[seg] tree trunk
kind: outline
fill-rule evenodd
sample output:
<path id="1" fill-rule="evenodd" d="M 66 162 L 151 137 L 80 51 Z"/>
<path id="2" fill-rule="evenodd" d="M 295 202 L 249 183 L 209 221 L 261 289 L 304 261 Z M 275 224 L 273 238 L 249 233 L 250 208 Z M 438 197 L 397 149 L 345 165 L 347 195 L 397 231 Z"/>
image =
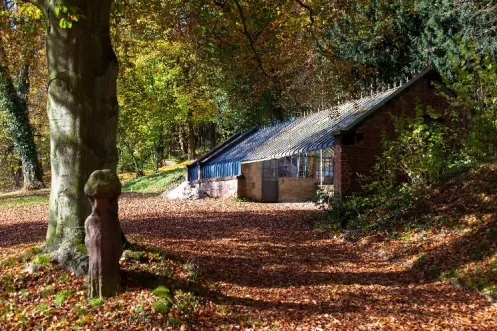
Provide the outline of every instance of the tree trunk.
<path id="1" fill-rule="evenodd" d="M 216 136 L 216 124 L 214 123 L 212 123 L 210 129 L 210 147 L 211 149 L 215 147 L 217 145 Z"/>
<path id="2" fill-rule="evenodd" d="M 188 128 L 188 159 L 193 161 L 196 157 L 196 139 L 193 121 L 192 122 L 191 116 L 192 116 L 189 112 L 188 116 L 188 120 L 187 124 Z"/>
<path id="3" fill-rule="evenodd" d="M 26 149 L 21 156 L 24 181 L 23 188 L 29 190 L 44 188 L 42 167 L 39 161 L 33 134 L 32 128 L 29 122 L 27 96 L 29 92 L 29 65 L 25 64 L 20 71 L 18 79 L 17 90 L 20 107 L 24 109 L 25 118 L 23 122 L 18 124 L 24 126 L 22 131 L 25 132 L 23 139 L 22 139 Z"/>
<path id="4" fill-rule="evenodd" d="M 136 158 L 133 150 L 131 147 L 131 146 L 126 139 L 122 139 L 123 143 L 128 150 L 129 153 L 132 158 L 134 165 L 136 177 L 140 177 L 144 176 L 144 172 L 139 165 L 137 158 Z"/>
<path id="5" fill-rule="evenodd" d="M 153 170 L 157 171 L 162 165 L 161 163 L 164 157 L 165 152 L 164 135 L 164 126 L 162 122 L 159 126 L 158 130 L 157 139 L 155 146 L 154 151 L 157 157 L 157 159 L 155 163 L 155 169 Z"/>
<path id="6" fill-rule="evenodd" d="M 8 131 L 13 140 L 15 150 L 21 159 L 22 163 L 23 187 L 28 190 L 37 189 L 44 187 L 43 181 L 43 177 L 38 157 L 32 129 L 29 120 L 26 96 L 29 87 L 27 78 L 29 65 L 24 65 L 20 70 L 17 87 L 17 91 L 10 76 L 5 66 L 0 66 L 0 103 L 9 115 L 9 120 Z"/>
<path id="7" fill-rule="evenodd" d="M 23 185 L 23 177 L 24 179 L 22 172 L 22 160 L 19 159 L 18 162 L 18 166 L 13 168 L 12 170 L 13 182 L 13 189 L 17 189 L 16 190 L 22 187 Z"/>
<path id="8" fill-rule="evenodd" d="M 64 29 L 58 25 L 64 13 L 56 14 L 54 2 L 46 0 L 44 4 L 38 4 L 44 15 L 47 31 L 47 55 L 49 75 L 48 86 L 48 113 L 50 126 L 52 186 L 50 201 L 50 215 L 45 247 L 61 265 L 79 274 L 86 273 L 88 265 L 86 255 L 78 254 L 78 247 L 84 244 L 84 221 L 91 212 L 90 205 L 84 191 L 84 185 L 92 172 L 99 169 L 109 169 L 116 172 L 118 157 L 116 139 L 118 108 L 116 92 L 116 84 L 118 69 L 117 59 L 111 45 L 109 24 L 111 4 L 112 0 L 65 0 L 64 5 L 68 8 L 76 8 L 80 20 L 72 23 L 72 27 Z"/>
<path id="9" fill-rule="evenodd" d="M 188 151 L 188 147 L 186 141 L 185 143 L 185 138 L 183 125 L 179 125 L 178 130 L 178 137 L 180 148 L 182 153 L 187 153 Z"/>

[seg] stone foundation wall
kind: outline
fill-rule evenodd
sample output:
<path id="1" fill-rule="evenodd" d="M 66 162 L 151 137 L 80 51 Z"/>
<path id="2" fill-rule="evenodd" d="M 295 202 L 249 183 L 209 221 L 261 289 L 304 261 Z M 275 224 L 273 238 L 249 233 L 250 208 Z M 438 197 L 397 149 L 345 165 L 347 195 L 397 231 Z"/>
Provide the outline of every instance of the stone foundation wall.
<path id="1" fill-rule="evenodd" d="M 225 198 L 235 196 L 239 196 L 239 179 L 236 177 L 224 177 L 226 178 L 221 178 L 205 179 L 198 182 L 197 185 L 200 190 L 206 193 L 209 197 L 216 198 Z"/>

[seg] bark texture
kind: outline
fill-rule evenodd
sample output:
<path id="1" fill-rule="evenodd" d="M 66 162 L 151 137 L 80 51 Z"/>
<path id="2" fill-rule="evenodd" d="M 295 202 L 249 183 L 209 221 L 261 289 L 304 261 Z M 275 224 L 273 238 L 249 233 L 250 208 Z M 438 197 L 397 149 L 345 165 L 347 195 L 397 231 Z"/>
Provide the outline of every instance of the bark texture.
<path id="1" fill-rule="evenodd" d="M 99 170 L 93 172 L 85 186 L 85 193 L 87 194 L 92 206 L 92 214 L 85 220 L 85 245 L 87 249 L 89 257 L 88 284 L 88 292 L 90 297 L 107 297 L 115 295 L 119 287 L 120 279 L 120 271 L 119 260 L 123 251 L 123 244 L 121 240 L 121 230 L 118 218 L 118 198 L 121 193 L 121 185 L 116 174 L 109 170 Z"/>
<path id="2" fill-rule="evenodd" d="M 87 257 L 76 249 L 84 240 L 84 220 L 90 212 L 90 205 L 84 193 L 85 182 L 92 172 L 98 169 L 109 169 L 115 172 L 117 165 L 117 158 L 116 136 L 118 113 L 116 86 L 118 67 L 117 59 L 111 45 L 109 24 L 111 4 L 112 0 L 68 0 L 63 2 L 65 6 L 76 10 L 79 20 L 66 29 L 60 27 L 59 23 L 64 14 L 56 15 L 56 7 L 59 1 L 47 0 L 38 4 L 44 15 L 47 32 L 47 57 L 49 74 L 48 85 L 48 113 L 50 125 L 51 145 L 51 172 L 52 176 L 49 225 L 46 238 L 46 248 L 59 263 L 79 274 L 85 274 L 87 267 Z"/>

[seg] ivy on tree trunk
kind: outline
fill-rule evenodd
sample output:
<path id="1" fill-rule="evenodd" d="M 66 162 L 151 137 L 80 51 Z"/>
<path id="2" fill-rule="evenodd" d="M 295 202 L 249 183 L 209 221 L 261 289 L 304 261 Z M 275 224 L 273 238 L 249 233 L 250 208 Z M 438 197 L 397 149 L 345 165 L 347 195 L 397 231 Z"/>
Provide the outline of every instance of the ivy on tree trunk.
<path id="1" fill-rule="evenodd" d="M 20 71 L 16 87 L 5 66 L 0 66 L 0 106 L 8 112 L 8 131 L 13 140 L 15 152 L 21 157 L 22 164 L 23 184 L 24 188 L 30 190 L 44 187 L 42 170 L 39 161 L 33 133 L 29 120 L 26 96 L 29 87 L 27 78 L 29 73 L 29 65 L 23 65 Z"/>

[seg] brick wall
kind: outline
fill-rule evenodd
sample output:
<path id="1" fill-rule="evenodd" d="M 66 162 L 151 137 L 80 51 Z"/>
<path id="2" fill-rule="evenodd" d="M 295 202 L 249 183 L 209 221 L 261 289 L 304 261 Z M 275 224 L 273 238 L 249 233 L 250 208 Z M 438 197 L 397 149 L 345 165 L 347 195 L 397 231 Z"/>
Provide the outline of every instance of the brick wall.
<path id="1" fill-rule="evenodd" d="M 359 191 L 361 187 L 360 176 L 369 176 L 381 153 L 381 145 L 383 133 L 389 139 L 394 139 L 396 135 L 393 123 L 391 119 L 391 114 L 400 115 L 403 113 L 408 116 L 414 116 L 416 106 L 420 103 L 425 106 L 430 105 L 435 109 L 442 112 L 447 108 L 447 103 L 446 99 L 440 96 L 436 95 L 436 91 L 431 83 L 431 79 L 437 79 L 437 77 L 432 75 L 426 75 L 397 97 L 385 105 L 379 110 L 367 118 L 355 128 L 353 132 L 341 135 L 335 137 L 334 172 L 334 189 L 339 192 L 342 197 L 347 194 Z M 352 144 L 346 144 L 345 142 L 350 143 L 351 138 L 356 141 Z"/>

